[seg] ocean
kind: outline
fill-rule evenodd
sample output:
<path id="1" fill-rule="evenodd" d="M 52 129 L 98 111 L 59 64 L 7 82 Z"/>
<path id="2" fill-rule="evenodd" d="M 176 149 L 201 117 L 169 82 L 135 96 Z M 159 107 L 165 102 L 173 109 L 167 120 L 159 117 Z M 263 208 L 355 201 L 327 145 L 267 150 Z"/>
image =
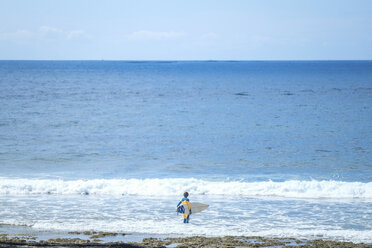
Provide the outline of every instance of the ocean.
<path id="1" fill-rule="evenodd" d="M 13 227 L 26 226 L 33 230 L 74 231 L 112 231 L 130 234 L 163 235 L 249 236 L 292 237 L 310 239 L 324 239 L 372 243 L 372 61 L 0 61 L 0 229 L 4 232 Z M 190 200 L 209 204 L 210 208 L 199 214 L 191 215 L 190 224 L 183 224 L 175 209 L 184 191 L 188 191 Z"/>

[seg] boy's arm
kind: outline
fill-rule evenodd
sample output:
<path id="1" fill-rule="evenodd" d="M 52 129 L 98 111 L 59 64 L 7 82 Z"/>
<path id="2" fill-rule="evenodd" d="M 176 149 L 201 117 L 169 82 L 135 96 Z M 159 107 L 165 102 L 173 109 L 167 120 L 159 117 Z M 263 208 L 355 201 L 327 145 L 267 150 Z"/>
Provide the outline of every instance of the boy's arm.
<path id="1" fill-rule="evenodd" d="M 191 206 L 188 200 L 187 203 L 190 214 L 193 212 L 191 210 Z"/>

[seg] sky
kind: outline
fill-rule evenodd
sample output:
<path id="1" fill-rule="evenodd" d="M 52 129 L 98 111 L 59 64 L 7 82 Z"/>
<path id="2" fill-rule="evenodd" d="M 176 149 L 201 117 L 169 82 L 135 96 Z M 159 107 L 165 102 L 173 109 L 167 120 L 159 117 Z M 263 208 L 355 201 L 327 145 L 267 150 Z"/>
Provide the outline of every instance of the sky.
<path id="1" fill-rule="evenodd" d="M 372 60 L 372 0 L 212 0 L 107 0 L 103 1 L 91 0 L 65 0 L 61 1 L 39 0 L 0 0 L 0 60 L 7 60 L 148 60 Z"/>

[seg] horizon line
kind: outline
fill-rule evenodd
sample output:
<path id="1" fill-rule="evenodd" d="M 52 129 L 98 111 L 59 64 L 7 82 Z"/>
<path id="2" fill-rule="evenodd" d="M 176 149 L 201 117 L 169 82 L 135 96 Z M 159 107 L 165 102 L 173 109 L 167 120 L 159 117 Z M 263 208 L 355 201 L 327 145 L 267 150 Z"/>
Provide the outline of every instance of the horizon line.
<path id="1" fill-rule="evenodd" d="M 154 59 L 100 59 L 0 59 L 0 61 L 57 61 L 86 61 L 96 61 L 96 62 L 100 61 L 105 62 L 105 61 L 110 62 L 271 62 L 308 62 L 315 61 L 319 62 L 344 61 L 372 61 L 372 59 L 255 59 L 251 60 L 247 59 L 198 59 L 195 60 L 191 59 L 178 60 Z"/>

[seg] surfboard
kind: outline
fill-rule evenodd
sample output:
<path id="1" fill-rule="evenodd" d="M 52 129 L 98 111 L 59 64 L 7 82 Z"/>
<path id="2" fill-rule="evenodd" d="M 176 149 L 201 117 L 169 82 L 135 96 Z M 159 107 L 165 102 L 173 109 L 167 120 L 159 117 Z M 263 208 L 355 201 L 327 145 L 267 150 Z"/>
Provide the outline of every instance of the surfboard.
<path id="1" fill-rule="evenodd" d="M 198 213 L 204 210 L 209 207 L 209 205 L 201 203 L 195 202 L 190 202 L 191 210 L 192 214 Z M 186 203 L 181 205 L 177 208 L 183 207 L 184 208 L 180 211 L 179 212 L 187 214 L 189 214 L 189 210 L 187 205 Z"/>

